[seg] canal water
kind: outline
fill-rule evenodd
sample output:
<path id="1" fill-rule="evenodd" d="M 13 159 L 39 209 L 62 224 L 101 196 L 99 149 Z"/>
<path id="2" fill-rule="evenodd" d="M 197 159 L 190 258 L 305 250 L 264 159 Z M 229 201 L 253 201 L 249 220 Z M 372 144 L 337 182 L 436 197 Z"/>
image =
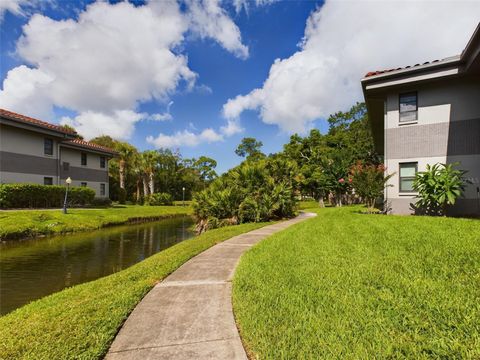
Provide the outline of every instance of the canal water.
<path id="1" fill-rule="evenodd" d="M 100 278 L 126 268 L 143 260 L 148 257 L 173 245 L 194 236 L 192 226 L 194 221 L 189 217 L 174 217 L 176 218 L 141 224 L 102 229 L 87 233 L 81 233 L 65 236 L 60 236 L 0 244 L 0 314 L 3 315 L 25 304 L 68 287 Z"/>

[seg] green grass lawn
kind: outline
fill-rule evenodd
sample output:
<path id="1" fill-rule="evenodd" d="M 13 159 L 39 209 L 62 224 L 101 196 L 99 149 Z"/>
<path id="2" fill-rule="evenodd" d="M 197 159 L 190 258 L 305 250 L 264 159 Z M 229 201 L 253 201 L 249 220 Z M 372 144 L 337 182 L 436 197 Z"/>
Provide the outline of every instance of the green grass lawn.
<path id="1" fill-rule="evenodd" d="M 43 235 L 49 235 L 97 229 L 103 227 L 127 223 L 132 221 L 160 219 L 177 215 L 187 214 L 191 214 L 191 208 L 179 206 L 150 206 L 123 205 L 104 209 L 69 209 L 68 214 L 64 214 L 59 210 L 30 210 L 8 211 L 0 211 L 0 240 L 5 240 L 32 237 Z"/>
<path id="2" fill-rule="evenodd" d="M 99 359 L 104 356 L 120 327 L 135 306 L 152 287 L 192 257 L 212 246 L 231 237 L 267 225 L 260 223 L 226 227 L 209 231 L 199 236 L 173 246 L 127 269 L 100 279 L 64 290 L 31 303 L 0 318 L 0 359 Z"/>
<path id="3" fill-rule="evenodd" d="M 245 344 L 252 358 L 269 359 L 386 359 L 427 359 L 480 359 L 480 221 L 466 219 L 364 215 L 356 213 L 359 207 L 316 209 L 318 216 L 266 239 L 243 256 L 234 278 L 233 297 L 234 312 Z"/>

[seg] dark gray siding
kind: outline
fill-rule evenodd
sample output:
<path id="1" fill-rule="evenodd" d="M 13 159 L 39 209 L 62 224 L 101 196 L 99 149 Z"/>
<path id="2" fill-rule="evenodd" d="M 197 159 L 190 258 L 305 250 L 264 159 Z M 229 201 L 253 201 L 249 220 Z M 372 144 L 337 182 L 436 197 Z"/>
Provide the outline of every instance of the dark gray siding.
<path id="1" fill-rule="evenodd" d="M 53 158 L 40 157 L 36 156 L 0 151 L 0 171 L 10 172 L 14 173 L 33 174 L 51 176 L 57 176 L 57 159 Z"/>

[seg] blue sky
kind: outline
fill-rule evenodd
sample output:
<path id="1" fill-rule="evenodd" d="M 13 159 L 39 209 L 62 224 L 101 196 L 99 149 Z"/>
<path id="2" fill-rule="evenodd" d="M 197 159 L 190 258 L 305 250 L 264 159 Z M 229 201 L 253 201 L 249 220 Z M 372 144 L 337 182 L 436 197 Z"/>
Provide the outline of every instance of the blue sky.
<path id="1" fill-rule="evenodd" d="M 91 1 L 54 1 L 34 3 L 25 0 L 10 0 L 9 6 L 0 4 L 1 28 L 1 77 L 0 106 L 48 121 L 73 125 L 88 138 L 102 133 L 129 141 L 142 150 L 163 146 L 177 148 L 186 157 L 210 156 L 218 160 L 218 170 L 222 172 L 240 162 L 234 151 L 242 137 L 252 136 L 263 142 L 266 153 L 279 151 L 293 132 L 306 133 L 311 127 L 327 131 L 325 118 L 332 112 L 348 109 L 355 101 L 362 101 L 360 80 L 367 71 L 395 66 L 402 66 L 457 54 L 461 51 L 479 20 L 480 3 L 421 3 L 404 6 L 399 3 L 379 3 L 303 1 L 247 0 L 220 1 L 216 0 L 166 2 L 150 1 L 95 3 Z M 443 19 L 450 22 L 448 29 L 440 25 Z"/>

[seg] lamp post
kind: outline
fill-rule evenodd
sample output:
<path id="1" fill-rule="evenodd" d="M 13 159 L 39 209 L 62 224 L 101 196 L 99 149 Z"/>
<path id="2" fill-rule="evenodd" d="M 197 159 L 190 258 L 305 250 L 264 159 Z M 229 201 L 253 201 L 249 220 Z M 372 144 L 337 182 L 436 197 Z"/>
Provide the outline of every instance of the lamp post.
<path id="1" fill-rule="evenodd" d="M 185 206 L 185 187 L 182 187 L 182 206 Z"/>
<path id="2" fill-rule="evenodd" d="M 66 189 L 63 208 L 63 213 L 66 214 L 67 214 L 67 203 L 68 193 L 69 187 L 72 182 L 72 179 L 69 177 L 68 177 L 65 182 L 66 182 Z"/>

